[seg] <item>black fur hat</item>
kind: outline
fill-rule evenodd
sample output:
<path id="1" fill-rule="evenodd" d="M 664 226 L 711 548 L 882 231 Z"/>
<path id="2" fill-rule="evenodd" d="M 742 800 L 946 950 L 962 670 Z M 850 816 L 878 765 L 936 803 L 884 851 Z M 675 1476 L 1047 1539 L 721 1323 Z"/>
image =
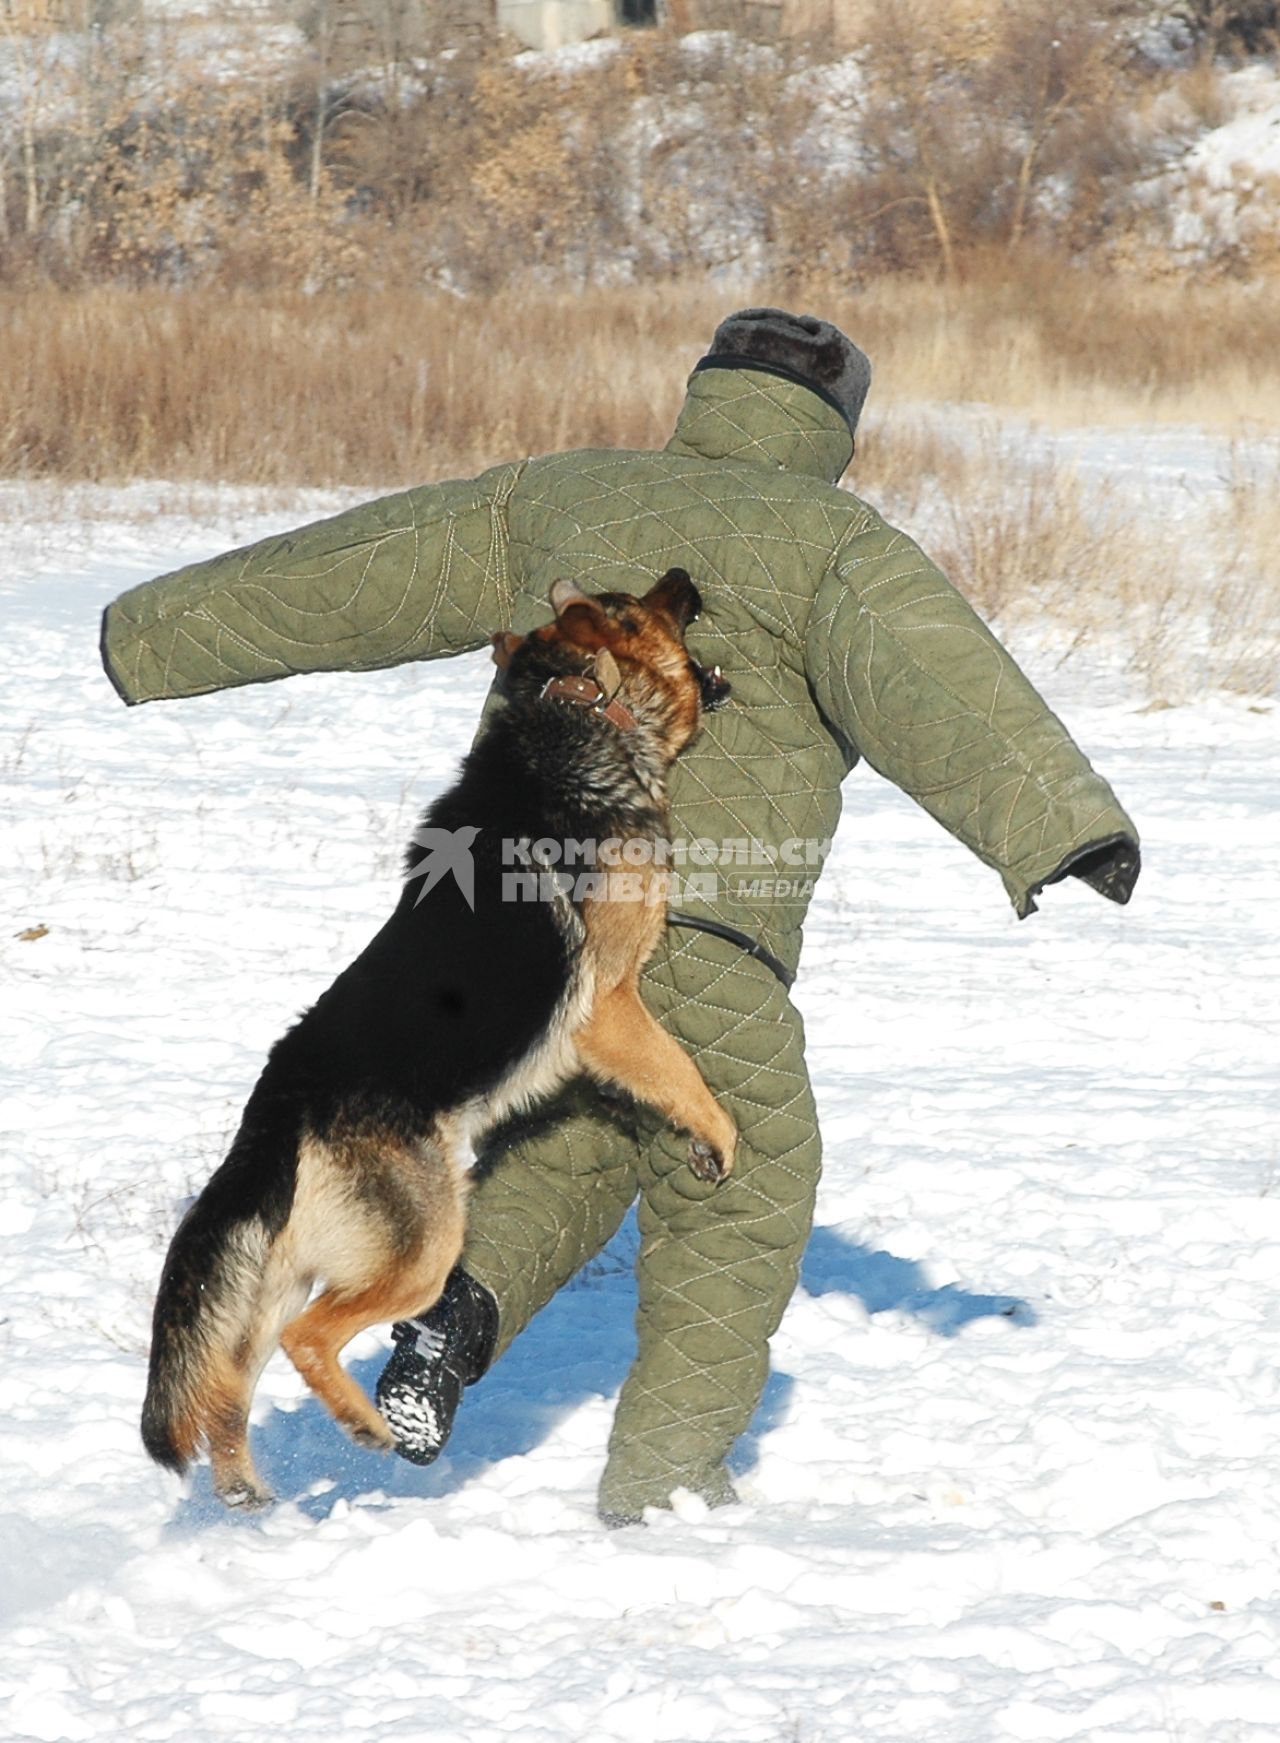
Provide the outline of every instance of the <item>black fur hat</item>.
<path id="1" fill-rule="evenodd" d="M 697 365 L 697 369 L 755 367 L 793 379 L 816 392 L 841 412 L 854 433 L 870 386 L 871 367 L 866 355 L 832 324 L 811 316 L 797 316 L 775 308 L 750 308 L 729 316 L 716 329 L 709 354 Z"/>

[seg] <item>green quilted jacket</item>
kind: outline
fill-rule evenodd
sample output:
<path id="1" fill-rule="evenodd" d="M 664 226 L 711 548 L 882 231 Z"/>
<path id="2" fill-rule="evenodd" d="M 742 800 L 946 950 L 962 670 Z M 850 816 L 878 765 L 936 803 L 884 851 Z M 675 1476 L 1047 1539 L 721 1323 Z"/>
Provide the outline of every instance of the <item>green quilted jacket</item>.
<path id="1" fill-rule="evenodd" d="M 108 674 L 127 703 L 183 697 L 302 672 L 370 669 L 482 648 L 497 629 L 527 630 L 548 618 L 547 590 L 562 575 L 593 589 L 641 590 L 673 564 L 689 570 L 706 608 L 688 639 L 699 661 L 722 664 L 734 696 L 675 767 L 671 790 L 676 839 L 692 843 L 678 906 L 740 929 L 794 970 L 813 878 L 838 821 L 841 780 L 861 755 L 999 874 L 1019 916 L 1034 911 L 1034 893 L 1069 870 L 1115 901 L 1127 901 L 1138 869 L 1137 832 L 1118 802 L 1002 646 L 919 547 L 837 483 L 851 456 L 851 436 L 839 412 L 801 384 L 751 367 L 695 372 L 673 437 L 662 452 L 582 451 L 499 466 L 473 480 L 416 487 L 155 580 L 123 595 L 105 613 L 101 649 Z"/>

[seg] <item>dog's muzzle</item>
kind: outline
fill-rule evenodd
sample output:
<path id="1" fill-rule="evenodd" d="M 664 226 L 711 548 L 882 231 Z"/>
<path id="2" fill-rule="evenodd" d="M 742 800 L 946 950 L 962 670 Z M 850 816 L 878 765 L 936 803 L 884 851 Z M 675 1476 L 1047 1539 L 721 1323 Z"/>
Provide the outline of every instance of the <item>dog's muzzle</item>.
<path id="1" fill-rule="evenodd" d="M 701 706 L 704 712 L 713 712 L 722 706 L 731 696 L 731 687 L 718 665 L 708 669 L 690 661 L 699 683 Z"/>

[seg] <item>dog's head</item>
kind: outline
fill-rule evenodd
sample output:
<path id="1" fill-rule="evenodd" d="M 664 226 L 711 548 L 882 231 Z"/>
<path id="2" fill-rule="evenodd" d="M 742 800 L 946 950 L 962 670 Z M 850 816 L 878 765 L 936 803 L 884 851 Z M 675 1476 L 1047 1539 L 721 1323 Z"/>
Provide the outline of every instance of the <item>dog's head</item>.
<path id="1" fill-rule="evenodd" d="M 664 753 L 672 759 L 695 737 L 703 713 L 718 708 L 729 698 L 730 687 L 717 668 L 703 668 L 685 646 L 685 632 L 702 610 L 700 593 L 684 569 L 670 569 L 643 597 L 617 591 L 590 596 L 569 580 L 558 580 L 549 591 L 555 620 L 524 638 L 508 631 L 493 637 L 493 659 L 504 671 L 512 695 L 534 683 L 544 689 L 549 677 L 576 676 L 592 678 L 607 701 L 615 701 L 658 736 Z"/>

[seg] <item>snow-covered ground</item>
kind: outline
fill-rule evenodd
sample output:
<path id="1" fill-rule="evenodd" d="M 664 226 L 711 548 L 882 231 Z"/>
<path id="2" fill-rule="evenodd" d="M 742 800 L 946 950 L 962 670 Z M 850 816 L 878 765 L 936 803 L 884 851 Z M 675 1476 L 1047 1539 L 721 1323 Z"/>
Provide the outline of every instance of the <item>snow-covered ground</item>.
<path id="1" fill-rule="evenodd" d="M 466 1403 L 448 1455 L 427 1472 L 351 1448 L 279 1357 L 259 1390 L 254 1444 L 282 1503 L 252 1520 L 222 1513 L 202 1469 L 186 1489 L 147 1463 L 136 1436 L 151 1295 L 178 1204 L 215 1166 L 268 1045 L 389 911 L 402 839 L 467 742 L 487 679 L 484 660 L 303 680 L 126 712 L 97 668 L 98 610 L 134 581 L 323 506 L 263 514 L 250 498 L 214 494 L 202 508 L 136 488 L 114 517 L 101 502 L 0 489 L 3 624 L 0 1320 L 0 1737 L 7 1739 L 429 1739 L 433 1743 L 1100 1743 L 1271 1743 L 1280 1732 L 1280 1135 L 1279 709 L 1274 699 L 1215 696 L 1156 712 L 1136 684 L 1026 646 L 1031 672 L 1141 823 L 1147 867 L 1129 910 L 1061 885 L 1020 925 L 993 877 L 869 771 L 849 779 L 845 823 L 816 902 L 800 985 L 829 1156 L 816 1229 L 760 1414 L 734 1458 L 740 1503 L 708 1517 L 692 1506 L 610 1535 L 593 1514 L 610 1413 L 632 1342 L 631 1230 L 543 1314 Z M 1179 481 L 1211 488 L 1218 460 L 1202 446 Z M 371 1385 L 384 1341 L 370 1334 L 350 1354 Z M 1113 452 L 1140 475 L 1149 447 L 1112 436 Z"/>

